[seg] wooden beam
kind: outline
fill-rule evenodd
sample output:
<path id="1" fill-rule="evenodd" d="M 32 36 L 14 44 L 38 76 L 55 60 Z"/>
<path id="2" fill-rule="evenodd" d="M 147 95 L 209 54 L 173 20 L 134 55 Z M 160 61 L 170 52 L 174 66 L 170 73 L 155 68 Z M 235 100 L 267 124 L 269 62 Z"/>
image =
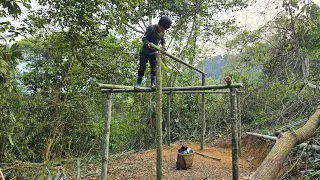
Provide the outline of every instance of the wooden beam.
<path id="1" fill-rule="evenodd" d="M 208 74 L 203 71 L 185 62 L 179 58 L 176 57 L 166 51 L 164 51 L 163 54 L 164 54 L 178 62 L 183 64 L 191 68 L 192 69 L 193 69 L 201 73 L 207 75 L 205 74 Z M 153 44 L 150 46 L 158 51 L 161 51 L 162 49 L 160 47 Z"/>

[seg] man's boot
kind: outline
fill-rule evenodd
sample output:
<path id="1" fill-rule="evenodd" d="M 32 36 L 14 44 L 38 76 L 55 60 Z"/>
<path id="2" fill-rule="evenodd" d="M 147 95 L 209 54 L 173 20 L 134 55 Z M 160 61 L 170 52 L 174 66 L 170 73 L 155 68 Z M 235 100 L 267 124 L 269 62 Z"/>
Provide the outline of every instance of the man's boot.
<path id="1" fill-rule="evenodd" d="M 151 88 L 154 89 L 156 88 L 156 76 L 151 76 Z"/>
<path id="2" fill-rule="evenodd" d="M 141 84 L 143 79 L 143 77 L 138 77 L 136 84 L 134 87 L 134 89 L 140 89 Z"/>

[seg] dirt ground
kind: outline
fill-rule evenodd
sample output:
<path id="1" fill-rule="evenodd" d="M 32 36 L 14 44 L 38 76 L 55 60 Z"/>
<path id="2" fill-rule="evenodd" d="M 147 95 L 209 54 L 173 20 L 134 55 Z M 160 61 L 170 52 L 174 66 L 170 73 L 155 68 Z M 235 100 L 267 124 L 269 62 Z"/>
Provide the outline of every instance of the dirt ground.
<path id="1" fill-rule="evenodd" d="M 183 180 L 217 179 L 219 180 L 232 179 L 232 157 L 231 140 L 223 140 L 211 146 L 205 146 L 203 151 L 200 150 L 200 143 L 196 142 L 181 142 L 181 141 L 173 143 L 168 148 L 165 144 L 163 147 L 163 179 L 172 180 L 178 179 Z M 133 179 L 149 180 L 156 179 L 156 150 L 154 149 L 136 153 L 128 153 L 124 155 L 110 158 L 108 165 L 108 179 L 112 180 Z M 260 164 L 269 152 L 269 141 L 263 141 L 254 137 L 245 137 L 242 141 L 241 157 L 239 159 L 239 179 L 249 179 L 250 175 Z M 192 168 L 187 170 L 176 170 L 176 164 L 177 152 L 183 143 L 194 150 L 193 151 L 199 152 L 211 156 L 222 159 L 219 161 L 196 154 L 194 156 Z"/>

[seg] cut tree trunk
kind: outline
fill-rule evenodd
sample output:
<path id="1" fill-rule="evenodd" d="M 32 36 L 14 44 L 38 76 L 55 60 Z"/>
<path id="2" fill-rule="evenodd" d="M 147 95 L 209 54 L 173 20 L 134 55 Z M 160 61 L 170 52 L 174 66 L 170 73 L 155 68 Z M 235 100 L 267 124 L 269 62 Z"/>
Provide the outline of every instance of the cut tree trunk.
<path id="1" fill-rule="evenodd" d="M 283 133 L 281 137 L 279 138 L 270 152 L 252 176 L 251 179 L 262 180 L 272 180 L 276 179 L 279 173 L 287 159 L 287 157 L 292 149 L 292 148 L 310 138 L 313 136 L 320 123 L 320 104 L 315 112 L 309 119 L 304 126 L 295 131 L 291 131 Z"/>

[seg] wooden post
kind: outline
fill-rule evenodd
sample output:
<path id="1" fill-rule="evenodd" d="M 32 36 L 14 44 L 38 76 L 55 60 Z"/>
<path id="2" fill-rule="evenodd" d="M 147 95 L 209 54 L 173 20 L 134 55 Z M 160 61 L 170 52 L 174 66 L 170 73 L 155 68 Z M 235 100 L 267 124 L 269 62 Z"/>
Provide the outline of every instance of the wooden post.
<path id="1" fill-rule="evenodd" d="M 162 178 L 162 86 L 161 67 L 159 54 L 157 51 L 156 56 L 156 78 L 157 76 L 156 85 L 156 103 L 157 107 L 156 111 L 156 131 L 157 149 L 157 161 L 156 166 L 157 176 L 157 180 L 161 180 Z"/>
<path id="2" fill-rule="evenodd" d="M 238 113 L 236 114 L 238 114 L 237 118 L 238 122 L 238 155 L 241 156 L 241 133 L 242 135 L 241 126 L 242 126 L 241 123 L 241 111 L 240 96 L 240 92 L 239 94 L 237 90 L 237 107 Z"/>
<path id="3" fill-rule="evenodd" d="M 111 112 L 111 94 L 109 93 L 107 93 L 106 104 L 106 112 L 104 128 L 104 136 L 103 147 L 102 162 L 101 179 L 102 180 L 106 180 L 107 178 L 107 165 L 108 161 L 109 145 L 110 130 Z"/>
<path id="4" fill-rule="evenodd" d="M 237 123 L 237 117 L 236 115 L 237 111 L 236 92 L 236 88 L 230 88 L 230 108 L 231 114 L 232 132 L 232 166 L 233 176 L 233 180 L 237 180 L 239 176 L 238 167 L 238 133 L 237 128 L 238 130 Z"/>
<path id="5" fill-rule="evenodd" d="M 205 132 L 206 127 L 205 116 L 205 93 L 202 93 L 202 104 L 201 108 L 202 112 L 201 131 L 201 150 L 205 149 L 204 148 L 204 144 Z M 202 86 L 205 86 L 205 74 L 202 74 Z"/>
<path id="6" fill-rule="evenodd" d="M 167 144 L 170 148 L 171 139 L 171 137 L 170 134 L 171 136 L 170 129 L 170 119 L 171 103 L 171 94 L 169 94 L 171 93 L 167 94 L 167 128 L 166 126 L 167 130 Z"/>

